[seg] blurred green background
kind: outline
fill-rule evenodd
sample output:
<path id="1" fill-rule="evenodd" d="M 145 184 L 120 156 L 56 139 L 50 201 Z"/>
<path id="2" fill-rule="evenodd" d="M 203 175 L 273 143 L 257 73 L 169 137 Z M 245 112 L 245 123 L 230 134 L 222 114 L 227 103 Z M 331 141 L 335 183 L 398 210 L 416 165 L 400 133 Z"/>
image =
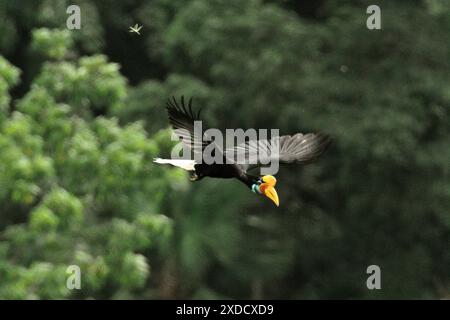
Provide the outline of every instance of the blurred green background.
<path id="1" fill-rule="evenodd" d="M 75 0 L 1 0 L 0 5 L 0 299 L 70 299 L 239 298 L 286 299 L 450 298 L 450 2 L 445 0 L 398 1 L 192 0 L 113 1 Z M 169 96 L 191 96 L 211 128 L 280 128 L 280 135 L 321 130 L 333 136 L 333 145 L 317 164 L 282 167 L 277 177 L 281 206 L 277 208 L 236 181 L 206 179 L 198 183 L 190 183 L 184 171 L 151 163 L 154 156 L 169 156 L 172 144 L 164 105 Z M 381 6 L 382 30 L 366 29 L 367 7 L 373 3 Z M 72 3 L 81 7 L 81 30 L 66 29 L 66 7 Z M 367 268 L 372 263 L 381 267 L 382 290 L 367 290 Z M 67 266 L 81 266 L 81 290 L 66 289 Z M 128 32 L 129 25 L 142 24 L 141 36 Z"/>

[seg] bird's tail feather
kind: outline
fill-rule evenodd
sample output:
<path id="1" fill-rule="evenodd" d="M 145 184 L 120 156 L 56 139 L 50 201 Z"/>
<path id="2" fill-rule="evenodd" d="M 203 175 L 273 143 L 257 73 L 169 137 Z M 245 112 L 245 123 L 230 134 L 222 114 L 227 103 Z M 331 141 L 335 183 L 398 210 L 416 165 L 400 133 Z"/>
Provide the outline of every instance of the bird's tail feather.
<path id="1" fill-rule="evenodd" d="M 184 169 L 184 170 L 193 171 L 195 170 L 195 164 L 198 164 L 194 161 L 196 160 L 180 159 L 168 159 L 154 158 L 153 162 L 161 164 L 168 164 Z"/>

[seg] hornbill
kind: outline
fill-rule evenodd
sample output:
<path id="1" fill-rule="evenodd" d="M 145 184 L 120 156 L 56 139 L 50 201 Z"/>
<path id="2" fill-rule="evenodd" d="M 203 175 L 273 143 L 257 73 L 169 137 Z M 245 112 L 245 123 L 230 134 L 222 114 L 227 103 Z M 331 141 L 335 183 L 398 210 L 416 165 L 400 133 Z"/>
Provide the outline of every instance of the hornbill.
<path id="1" fill-rule="evenodd" d="M 326 149 L 330 142 L 330 136 L 319 133 L 299 133 L 292 135 L 284 135 L 271 140 L 266 140 L 247 141 L 231 149 L 215 148 L 215 152 L 220 152 L 223 159 L 222 163 L 216 163 L 208 164 L 189 159 L 167 159 L 155 158 L 153 162 L 163 164 L 170 164 L 189 171 L 191 181 L 201 180 L 205 177 L 224 178 L 235 178 L 247 185 L 254 193 L 266 196 L 279 206 L 279 199 L 275 187 L 277 180 L 273 175 L 253 175 L 248 172 L 252 169 L 262 167 L 271 160 L 281 163 L 293 163 L 306 164 L 315 161 Z M 175 133 L 182 143 L 190 147 L 190 150 L 196 150 L 201 152 L 209 145 L 215 142 L 205 134 L 205 129 L 200 132 L 194 130 L 194 121 L 200 121 L 200 110 L 196 114 L 192 109 L 192 97 L 186 105 L 183 95 L 180 102 L 173 97 L 167 101 L 166 107 L 170 123 Z M 253 153 L 258 155 L 257 161 L 251 164 L 247 156 L 247 162 L 241 163 L 237 162 L 231 163 L 225 161 L 239 152 L 249 155 Z"/>

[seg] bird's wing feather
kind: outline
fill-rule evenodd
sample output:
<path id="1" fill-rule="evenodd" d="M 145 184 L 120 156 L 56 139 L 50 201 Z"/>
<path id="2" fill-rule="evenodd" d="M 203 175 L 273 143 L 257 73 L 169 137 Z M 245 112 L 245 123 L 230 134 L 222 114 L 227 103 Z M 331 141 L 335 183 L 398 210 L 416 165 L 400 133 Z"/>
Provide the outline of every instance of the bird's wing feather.
<path id="1" fill-rule="evenodd" d="M 173 128 L 175 133 L 183 143 L 192 148 L 196 149 L 195 147 L 203 148 L 211 142 L 211 141 L 204 136 L 204 129 L 195 131 L 194 126 L 194 121 L 200 121 L 200 110 L 196 114 L 192 109 L 192 97 L 186 105 L 183 95 L 179 104 L 174 97 L 167 102 L 166 107 L 168 114 L 169 120 Z"/>
<path id="2" fill-rule="evenodd" d="M 269 165 L 271 161 L 279 161 L 279 163 L 293 163 L 306 164 L 315 161 L 327 148 L 331 141 L 330 136 L 319 133 L 318 134 L 310 133 L 306 134 L 298 133 L 294 135 L 287 135 L 276 137 L 272 139 L 252 140 L 225 151 L 226 156 L 236 159 L 238 163 L 246 170 Z"/>

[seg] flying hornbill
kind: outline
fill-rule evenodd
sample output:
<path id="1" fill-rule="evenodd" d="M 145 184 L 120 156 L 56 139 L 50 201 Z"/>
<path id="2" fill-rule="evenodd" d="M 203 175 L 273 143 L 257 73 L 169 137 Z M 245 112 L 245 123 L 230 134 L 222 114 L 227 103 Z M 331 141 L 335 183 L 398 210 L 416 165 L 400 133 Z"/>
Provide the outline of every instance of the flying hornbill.
<path id="1" fill-rule="evenodd" d="M 271 160 L 281 163 L 295 163 L 306 164 L 314 161 L 325 151 L 330 142 L 330 136 L 319 133 L 310 133 L 306 134 L 298 133 L 297 134 L 277 137 L 273 140 L 267 140 L 248 141 L 229 150 L 223 150 L 219 147 L 215 149 L 223 159 L 222 163 L 207 164 L 203 162 L 200 163 L 189 159 L 167 159 L 155 158 L 154 162 L 162 164 L 170 164 L 185 169 L 191 173 L 190 181 L 196 181 L 205 177 L 224 178 L 235 178 L 247 185 L 254 193 L 265 195 L 279 207 L 279 201 L 277 193 L 274 187 L 277 181 L 273 175 L 252 175 L 248 171 L 254 168 L 261 168 Z M 204 129 L 199 134 L 194 128 L 194 121 L 200 121 L 200 112 L 194 113 L 192 109 L 192 97 L 186 105 L 183 95 L 179 104 L 174 97 L 168 100 L 166 107 L 171 125 L 179 139 L 193 151 L 196 145 L 200 148 L 196 150 L 204 151 L 205 147 L 215 142 L 205 135 Z M 246 154 L 257 153 L 258 157 L 256 163 L 230 163 L 225 160 L 237 152 L 242 152 Z M 273 152 L 275 147 L 277 152 Z"/>

